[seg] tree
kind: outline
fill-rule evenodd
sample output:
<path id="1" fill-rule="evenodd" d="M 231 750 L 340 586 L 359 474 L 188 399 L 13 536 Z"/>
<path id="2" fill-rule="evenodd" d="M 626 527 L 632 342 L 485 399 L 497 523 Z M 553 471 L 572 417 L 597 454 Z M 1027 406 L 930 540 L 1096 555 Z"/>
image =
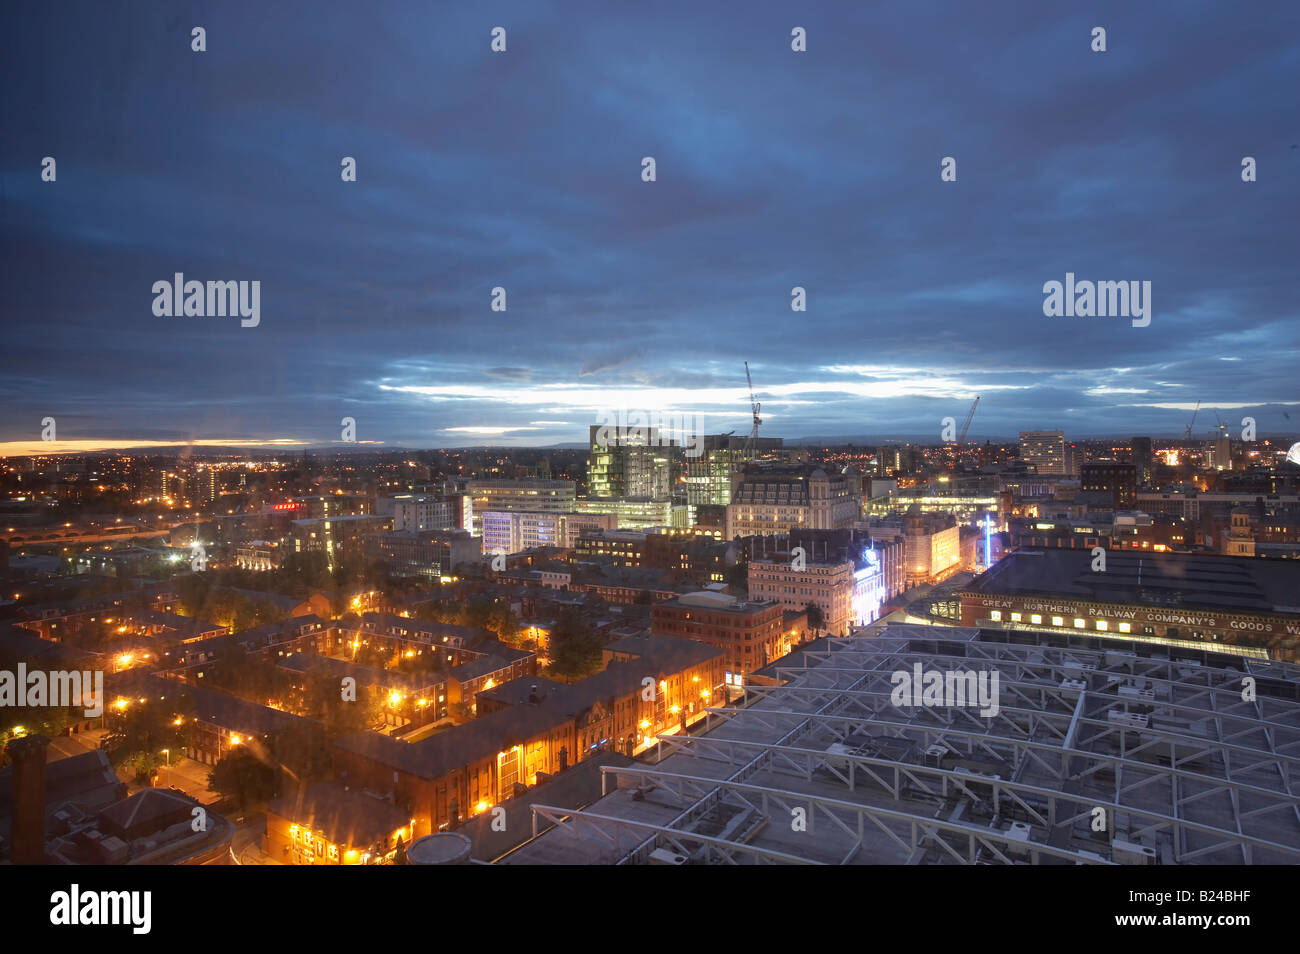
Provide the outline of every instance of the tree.
<path id="1" fill-rule="evenodd" d="M 118 764 L 130 761 L 137 766 L 137 770 L 152 763 L 154 767 L 163 761 L 162 750 L 167 749 L 178 754 L 184 750 L 186 738 L 184 711 L 191 707 L 185 702 L 180 703 L 181 715 L 176 712 L 178 706 L 156 699 L 148 699 L 144 702 L 132 699 L 122 709 L 114 708 L 118 715 L 113 721 L 116 732 L 124 737 L 122 744 L 114 749 L 113 761 Z"/>
<path id="2" fill-rule="evenodd" d="M 304 719 L 275 730 L 268 738 L 267 753 L 270 759 L 280 771 L 290 776 L 298 785 L 319 779 L 325 775 L 329 766 L 329 756 L 324 733 L 320 724 L 314 721 Z"/>
<path id="3" fill-rule="evenodd" d="M 484 627 L 495 633 L 503 642 L 512 643 L 517 639 L 522 627 L 518 618 L 508 604 L 503 602 L 493 604 L 486 617 Z"/>
<path id="4" fill-rule="evenodd" d="M 748 577 L 748 569 L 747 564 L 737 562 L 725 570 L 725 579 L 728 586 L 741 589 L 747 589 Z"/>
<path id="5" fill-rule="evenodd" d="M 282 671 L 270 661 L 249 653 L 239 643 L 230 643 L 217 650 L 216 667 L 212 674 L 214 684 L 247 701 L 261 704 L 278 695 L 286 678 Z"/>
<path id="6" fill-rule="evenodd" d="M 548 674 L 571 680 L 581 679 L 598 671 L 601 667 L 601 653 L 603 642 L 590 625 L 574 607 L 565 607 L 561 611 L 551 632 L 548 649 L 551 662 L 548 668 Z"/>
<path id="7" fill-rule="evenodd" d="M 809 628 L 816 632 L 821 630 L 825 624 L 825 619 L 824 614 L 820 606 L 813 602 L 807 604 L 806 611 Z"/>
<path id="8" fill-rule="evenodd" d="M 180 579 L 177 587 L 179 599 L 180 614 L 191 617 L 200 617 L 207 603 L 210 589 L 210 580 L 201 574 L 191 574 Z"/>
<path id="9" fill-rule="evenodd" d="M 239 748 L 229 754 L 218 762 L 208 777 L 209 788 L 225 796 L 235 798 L 241 810 L 245 810 L 250 802 L 265 801 L 273 796 L 275 789 L 275 772 L 270 766 L 265 764 L 246 748 Z"/>
<path id="10" fill-rule="evenodd" d="M 344 700 L 339 680 L 320 673 L 309 673 L 304 676 L 304 710 L 322 720 L 326 737 L 332 739 L 370 729 L 384 719 L 381 704 L 373 694 L 363 689 L 358 691 L 355 701 Z"/>

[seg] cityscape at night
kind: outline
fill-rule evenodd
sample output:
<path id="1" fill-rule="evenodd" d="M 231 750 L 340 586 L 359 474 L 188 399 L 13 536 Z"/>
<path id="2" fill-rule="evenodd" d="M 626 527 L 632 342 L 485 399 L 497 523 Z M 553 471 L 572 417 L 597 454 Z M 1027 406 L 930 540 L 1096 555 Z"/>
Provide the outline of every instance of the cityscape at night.
<path id="1" fill-rule="evenodd" d="M 4 300 L 0 432 L 0 869 L 62 870 L 34 898 L 51 925 L 135 924 L 77 869 L 461 866 L 457 888 L 513 866 L 1096 866 L 1120 868 L 1096 925 L 1251 926 L 1243 868 L 1300 864 L 1300 275 L 1299 8 L 1291 5 L 892 2 L 887 4 L 448 5 L 392 1 L 323 11 L 309 4 L 9 4 L 0 14 Z M 1184 877 L 1205 866 L 1235 868 L 1228 881 Z M 167 896 L 158 873 L 122 883 Z"/>

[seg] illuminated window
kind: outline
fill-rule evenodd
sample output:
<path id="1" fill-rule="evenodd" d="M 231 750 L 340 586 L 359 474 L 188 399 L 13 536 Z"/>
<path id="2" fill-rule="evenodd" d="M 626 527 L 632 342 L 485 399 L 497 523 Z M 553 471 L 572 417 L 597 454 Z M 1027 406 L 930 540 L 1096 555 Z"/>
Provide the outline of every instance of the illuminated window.
<path id="1" fill-rule="evenodd" d="M 1127 633 L 1131 632 L 1131 625 L 1126 622 L 1121 622 L 1118 627 L 1120 632 Z"/>
<path id="2" fill-rule="evenodd" d="M 1108 624 L 1106 621 L 1102 621 L 1098 620 L 1096 624 L 1096 628 L 1100 631 L 1104 631 L 1108 630 Z"/>
<path id="3" fill-rule="evenodd" d="M 1042 623 L 1042 616 L 1038 614 L 1031 615 L 1031 622 L 1036 625 Z"/>
<path id="4" fill-rule="evenodd" d="M 1002 617 L 1001 612 L 996 610 L 990 612 L 990 619 L 993 621 L 1000 621 Z"/>
<path id="5" fill-rule="evenodd" d="M 1022 622 L 1022 614 L 1017 612 L 1013 612 L 1010 616 L 1011 622 Z"/>
<path id="6" fill-rule="evenodd" d="M 1073 622 L 1075 627 L 1080 629 L 1085 628 L 1086 624 L 1085 620 L 1079 618 L 1075 618 Z"/>
<path id="7" fill-rule="evenodd" d="M 1058 616 L 1052 616 L 1052 625 L 1056 626 L 1060 626 L 1064 625 L 1063 617 Z"/>

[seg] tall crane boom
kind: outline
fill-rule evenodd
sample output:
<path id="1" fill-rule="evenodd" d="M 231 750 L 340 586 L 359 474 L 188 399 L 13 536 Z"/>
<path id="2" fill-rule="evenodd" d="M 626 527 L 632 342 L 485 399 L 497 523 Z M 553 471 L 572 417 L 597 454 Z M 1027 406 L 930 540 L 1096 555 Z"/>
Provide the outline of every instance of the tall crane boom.
<path id="1" fill-rule="evenodd" d="M 964 445 L 966 439 L 967 433 L 980 399 L 977 395 L 964 421 L 957 443 L 958 448 Z"/>
<path id="2" fill-rule="evenodd" d="M 1197 414 L 1199 410 L 1200 400 L 1197 400 L 1192 417 L 1187 427 L 1185 436 L 1187 440 L 1190 440 L 1192 435 L 1192 431 Z"/>
<path id="3" fill-rule="evenodd" d="M 748 458 L 753 459 L 756 439 L 759 427 L 762 422 L 760 416 L 761 404 L 755 400 L 751 374 L 746 360 L 744 363 L 749 390 L 752 414 L 752 429 L 747 442 L 746 450 Z"/>

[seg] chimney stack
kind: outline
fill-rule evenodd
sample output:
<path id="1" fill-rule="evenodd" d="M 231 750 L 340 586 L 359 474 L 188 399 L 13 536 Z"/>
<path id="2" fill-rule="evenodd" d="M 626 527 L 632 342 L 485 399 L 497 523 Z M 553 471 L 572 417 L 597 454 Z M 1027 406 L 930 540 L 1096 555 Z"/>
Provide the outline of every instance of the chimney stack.
<path id="1" fill-rule="evenodd" d="M 35 734 L 10 741 L 6 749 L 13 763 L 13 808 L 11 860 L 14 865 L 42 865 L 46 863 L 45 848 L 45 819 L 46 811 L 45 780 L 47 751 L 50 740 L 43 735 Z"/>

